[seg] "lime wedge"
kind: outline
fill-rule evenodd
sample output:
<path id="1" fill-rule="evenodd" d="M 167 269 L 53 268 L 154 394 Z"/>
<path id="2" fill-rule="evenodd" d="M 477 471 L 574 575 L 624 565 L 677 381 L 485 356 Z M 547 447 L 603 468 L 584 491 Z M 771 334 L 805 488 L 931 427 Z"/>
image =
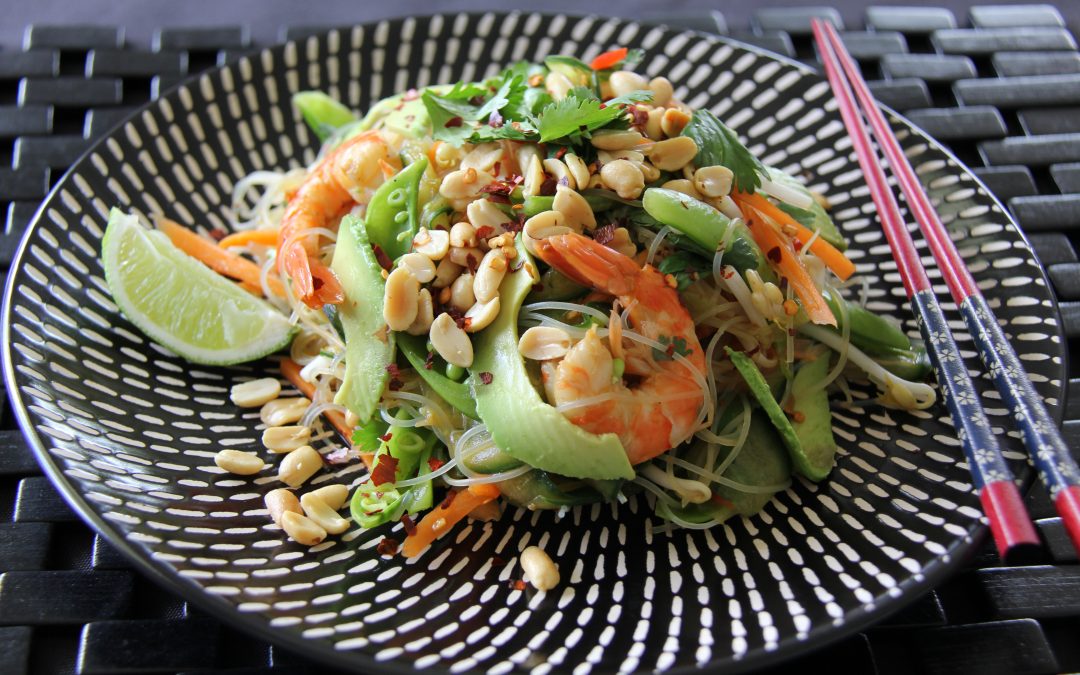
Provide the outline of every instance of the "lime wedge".
<path id="1" fill-rule="evenodd" d="M 126 317 L 151 339 L 192 362 L 210 365 L 226 365 L 254 360 L 281 349 L 289 343 L 295 330 L 286 317 L 265 301 L 252 295 L 176 248 L 164 234 L 142 226 L 137 216 L 112 208 L 102 244 L 102 258 L 106 279 L 114 300 Z"/>

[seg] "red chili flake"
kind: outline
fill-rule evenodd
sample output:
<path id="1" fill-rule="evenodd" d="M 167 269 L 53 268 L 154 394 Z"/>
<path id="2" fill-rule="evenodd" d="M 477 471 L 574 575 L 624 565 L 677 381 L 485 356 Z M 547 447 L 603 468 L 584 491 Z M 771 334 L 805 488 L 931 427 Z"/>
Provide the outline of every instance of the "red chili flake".
<path id="1" fill-rule="evenodd" d="M 389 432 L 387 433 L 378 437 L 380 441 L 384 442 L 389 442 L 393 436 L 393 434 Z"/>
<path id="2" fill-rule="evenodd" d="M 562 159 L 563 156 L 567 153 L 568 149 L 568 148 L 564 146 L 557 151 L 554 156 L 557 159 Z"/>
<path id="3" fill-rule="evenodd" d="M 411 519 L 408 514 L 403 514 L 400 520 L 407 535 L 412 537 L 416 532 L 417 530 L 415 525 Z"/>
<path id="4" fill-rule="evenodd" d="M 467 267 L 468 266 L 470 270 L 476 270 L 480 264 L 481 260 L 476 258 L 478 257 L 471 253 L 466 256 Z"/>
<path id="5" fill-rule="evenodd" d="M 508 587 L 513 590 L 520 591 L 526 590 L 527 585 L 524 581 L 519 579 L 520 580 L 512 580 L 508 583 Z"/>
<path id="6" fill-rule="evenodd" d="M 675 346 L 673 343 L 668 345 L 667 346 L 665 351 L 668 357 L 672 357 L 673 358 L 675 351 Z"/>
<path id="7" fill-rule="evenodd" d="M 457 491 L 449 491 L 440 505 L 439 508 L 444 510 L 449 508 L 453 502 L 457 494 Z"/>
<path id="8" fill-rule="evenodd" d="M 445 462 L 437 458 L 429 458 L 428 463 L 429 470 L 433 472 L 436 471 L 443 466 Z"/>
<path id="9" fill-rule="evenodd" d="M 219 227 L 216 227 L 208 231 L 209 236 L 217 241 L 222 240 L 228 233 L 224 229 Z"/>
<path id="10" fill-rule="evenodd" d="M 724 507 L 733 508 L 734 506 L 733 502 L 719 495 L 713 494 L 710 499 L 712 502 Z"/>
<path id="11" fill-rule="evenodd" d="M 498 176 L 501 172 L 501 161 L 496 161 L 492 168 L 493 175 Z"/>
<path id="12" fill-rule="evenodd" d="M 505 566 L 506 562 L 504 559 L 498 556 L 492 556 L 491 561 L 491 567 L 500 567 Z"/>
<path id="13" fill-rule="evenodd" d="M 402 381 L 397 378 L 391 378 L 388 383 L 388 389 L 391 391 L 398 391 L 402 389 L 404 385 Z"/>
<path id="14" fill-rule="evenodd" d="M 610 223 L 600 227 L 594 232 L 594 239 L 599 243 L 605 245 L 613 241 L 615 228 L 615 223 Z"/>
<path id="15" fill-rule="evenodd" d="M 454 320 L 458 327 L 464 329 L 465 323 L 465 317 L 463 311 L 451 306 L 445 309 L 445 313 L 449 314 L 453 320 Z"/>
<path id="16" fill-rule="evenodd" d="M 479 374 L 480 379 L 483 385 L 487 385 L 491 384 L 493 380 L 493 374 L 489 372 L 485 371 Z"/>
<path id="17" fill-rule="evenodd" d="M 382 454 L 371 474 L 372 483 L 377 486 L 387 483 L 393 483 L 395 479 L 398 462 L 398 460 L 389 454 Z"/>
<path id="18" fill-rule="evenodd" d="M 796 410 L 791 413 L 791 417 L 793 421 L 797 423 L 801 423 L 805 422 L 806 418 L 805 414 L 803 412 Z"/>
<path id="19" fill-rule="evenodd" d="M 477 95 L 470 98 L 469 102 L 471 105 L 478 106 L 482 105 L 485 99 L 483 95 Z"/>
<path id="20" fill-rule="evenodd" d="M 486 239 L 492 236 L 494 232 L 494 228 L 491 226 L 485 225 L 476 229 L 476 235 L 482 239 Z"/>
<path id="21" fill-rule="evenodd" d="M 424 367 L 426 370 L 430 370 L 433 368 L 434 360 L 434 352 L 428 352 L 425 359 Z"/>
<path id="22" fill-rule="evenodd" d="M 733 268 L 728 267 L 724 267 L 722 274 L 724 279 L 729 279 L 733 277 L 734 273 Z"/>
<path id="23" fill-rule="evenodd" d="M 315 275 L 312 279 L 312 284 L 313 290 L 317 291 L 321 289 L 325 282 L 320 278 Z"/>
<path id="24" fill-rule="evenodd" d="M 511 200 L 509 196 L 499 193 L 493 193 L 488 196 L 488 200 L 495 203 L 502 204 L 510 204 Z"/>
<path id="25" fill-rule="evenodd" d="M 626 109 L 632 118 L 631 125 L 639 129 L 644 129 L 648 120 L 648 113 L 643 109 L 637 106 L 627 106 Z"/>
<path id="26" fill-rule="evenodd" d="M 460 127 L 463 125 L 463 118 L 459 116 L 456 116 L 446 121 L 447 122 L 443 125 L 447 128 L 451 128 Z"/>
<path id="27" fill-rule="evenodd" d="M 791 243 L 793 243 L 793 247 L 796 252 L 798 252 L 802 250 L 803 246 L 803 242 L 797 239 L 796 239 Z"/>
<path id="28" fill-rule="evenodd" d="M 556 194 L 557 181 L 553 178 L 549 177 L 540 185 L 539 195 L 544 196 L 552 196 Z"/>
<path id="29" fill-rule="evenodd" d="M 391 363 L 385 366 L 385 371 L 393 378 L 397 378 L 400 374 L 400 370 L 396 363 Z"/>
<path id="30" fill-rule="evenodd" d="M 399 541 L 389 537 L 384 537 L 377 546 L 376 550 L 379 555 L 391 557 L 397 554 L 399 549 Z"/>
<path id="31" fill-rule="evenodd" d="M 372 249 L 377 261 L 382 268 L 387 271 L 392 271 L 393 267 L 393 262 L 386 252 L 377 244 L 372 243 Z"/>
<path id="32" fill-rule="evenodd" d="M 503 229 L 507 232 L 514 233 L 521 232 L 523 229 L 525 221 L 525 217 L 524 213 L 518 213 L 516 221 L 509 222 L 502 225 Z"/>
<path id="33" fill-rule="evenodd" d="M 599 109 L 606 109 L 607 105 L 607 104 L 602 102 L 602 103 L 599 104 Z"/>
<path id="34" fill-rule="evenodd" d="M 780 248 L 781 247 L 777 246 L 770 249 L 766 254 L 769 260 L 776 264 L 780 263 L 782 259 L 782 253 Z"/>

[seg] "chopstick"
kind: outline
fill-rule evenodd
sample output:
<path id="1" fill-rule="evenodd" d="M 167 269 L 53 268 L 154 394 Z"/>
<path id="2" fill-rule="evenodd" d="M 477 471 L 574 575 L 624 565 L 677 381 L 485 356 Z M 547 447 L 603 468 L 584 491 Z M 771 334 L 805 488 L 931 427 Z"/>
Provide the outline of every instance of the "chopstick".
<path id="1" fill-rule="evenodd" d="M 1001 392 L 1011 409 L 1017 399 L 1027 412 L 1039 408 L 1045 423 L 1033 429 L 1034 412 L 1025 415 L 1021 423 L 1026 441 L 1031 433 L 1046 439 L 1056 429 L 1034 392 L 1021 366 L 955 249 L 946 256 L 941 240 L 951 243 L 897 142 L 848 53 L 831 25 L 814 19 L 813 30 L 825 70 L 867 181 L 918 325 L 959 438 L 999 555 L 1008 563 L 1034 561 L 1041 558 L 1041 544 L 991 426 L 978 400 L 974 386 L 922 263 L 860 116 L 853 86 L 878 140 L 931 247 L 947 283 L 985 360 L 1003 359 L 996 370 L 988 363 L 999 391 L 1007 380 L 1010 393 Z M 1074 542 L 1080 547 L 1080 493 L 1061 499 L 1072 491 L 1064 490 L 1055 502 Z M 1001 376 L 1001 363 L 1016 363 L 1008 379 Z M 1013 382 L 1022 377 L 1027 383 L 1024 389 Z M 1047 473 L 1039 462 L 1036 458 L 1041 474 Z M 1061 442 L 1065 457 L 1071 458 Z"/>

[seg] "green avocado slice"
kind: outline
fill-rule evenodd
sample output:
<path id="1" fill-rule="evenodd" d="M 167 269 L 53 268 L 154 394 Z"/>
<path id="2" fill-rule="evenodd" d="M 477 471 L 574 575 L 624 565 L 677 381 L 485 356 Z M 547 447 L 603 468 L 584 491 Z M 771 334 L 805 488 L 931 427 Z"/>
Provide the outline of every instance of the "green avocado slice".
<path id="1" fill-rule="evenodd" d="M 793 465 L 797 471 L 811 480 L 819 481 L 826 477 L 832 468 L 832 457 L 825 466 L 822 457 L 815 455 L 811 456 L 804 447 L 792 424 L 775 399 L 763 375 L 751 359 L 743 353 L 735 351 L 727 347 L 727 352 L 736 368 L 747 383 L 750 390 L 778 432 L 788 452 Z"/>
<path id="2" fill-rule="evenodd" d="M 387 366 L 394 362 L 395 345 L 393 332 L 389 330 L 383 318 L 384 281 L 381 268 L 369 243 L 364 222 L 358 217 L 349 215 L 342 219 L 331 268 L 341 282 L 345 297 L 338 310 L 346 342 L 345 375 L 334 402 L 347 408 L 357 415 L 362 423 L 366 423 L 372 416 L 389 377 Z"/>
<path id="3" fill-rule="evenodd" d="M 517 243 L 517 269 L 506 276 L 500 287 L 500 312 L 492 324 L 474 336 L 474 357 L 470 379 L 479 416 L 488 427 L 496 444 L 508 454 L 534 467 L 552 473 L 574 478 L 611 479 L 619 478 L 632 479 L 635 473 L 617 436 L 613 434 L 595 435 L 577 427 L 553 407 L 544 402 L 532 383 L 518 348 L 517 318 L 524 299 L 534 284 L 535 265 L 518 236 Z"/>
<path id="4" fill-rule="evenodd" d="M 820 384 L 828 374 L 830 363 L 830 352 L 826 352 L 815 360 L 804 363 L 796 372 L 792 384 L 791 396 L 794 410 L 802 415 L 795 415 L 792 421 L 792 426 L 798 438 L 809 463 L 822 478 L 830 472 L 834 464 L 837 447 L 832 431 L 832 421 L 827 392 Z M 804 474 L 816 480 L 812 475 Z"/>

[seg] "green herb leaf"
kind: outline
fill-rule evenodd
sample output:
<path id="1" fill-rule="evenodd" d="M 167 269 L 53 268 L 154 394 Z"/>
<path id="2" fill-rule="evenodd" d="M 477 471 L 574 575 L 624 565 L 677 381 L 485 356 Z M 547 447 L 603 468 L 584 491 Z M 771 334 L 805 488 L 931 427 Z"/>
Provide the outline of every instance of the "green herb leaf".
<path id="1" fill-rule="evenodd" d="M 734 187 L 741 192 L 753 193 L 761 184 L 760 176 L 768 176 L 767 169 L 741 142 L 736 133 L 721 122 L 709 111 L 697 110 L 693 114 L 690 122 L 681 134 L 694 140 L 699 149 L 694 163 L 699 166 L 721 165 L 731 169 L 734 174 Z"/>
<path id="2" fill-rule="evenodd" d="M 589 89 L 580 86 L 570 91 L 563 100 L 549 104 L 540 113 L 537 126 L 540 133 L 540 142 L 550 142 L 562 139 L 575 142 L 625 116 L 625 111 L 621 105 L 646 100 L 652 96 L 650 92 L 633 92 L 604 103 Z"/>
<path id="3" fill-rule="evenodd" d="M 383 444 L 380 437 L 386 434 L 389 427 L 387 423 L 377 417 L 373 417 L 368 423 L 355 429 L 352 435 L 352 442 L 355 449 L 360 452 L 365 452 L 374 453 L 379 451 Z"/>
<path id="4" fill-rule="evenodd" d="M 662 335 L 657 340 L 668 348 L 663 351 L 653 348 L 652 353 L 654 360 L 658 361 L 673 360 L 676 354 L 684 357 L 688 355 L 692 352 L 685 338 L 678 336 L 671 338 Z"/>
<path id="5" fill-rule="evenodd" d="M 676 251 L 662 260 L 657 267 L 662 274 L 672 274 L 677 282 L 679 291 L 684 290 L 700 277 L 700 272 L 704 267 L 700 258 L 684 251 Z"/>
<path id="6" fill-rule="evenodd" d="M 437 95 L 426 89 L 421 96 L 431 121 L 434 139 L 447 142 L 455 146 L 459 146 L 471 136 L 475 129 L 473 124 L 465 120 L 466 115 L 475 115 L 475 106 L 444 96 Z"/>

